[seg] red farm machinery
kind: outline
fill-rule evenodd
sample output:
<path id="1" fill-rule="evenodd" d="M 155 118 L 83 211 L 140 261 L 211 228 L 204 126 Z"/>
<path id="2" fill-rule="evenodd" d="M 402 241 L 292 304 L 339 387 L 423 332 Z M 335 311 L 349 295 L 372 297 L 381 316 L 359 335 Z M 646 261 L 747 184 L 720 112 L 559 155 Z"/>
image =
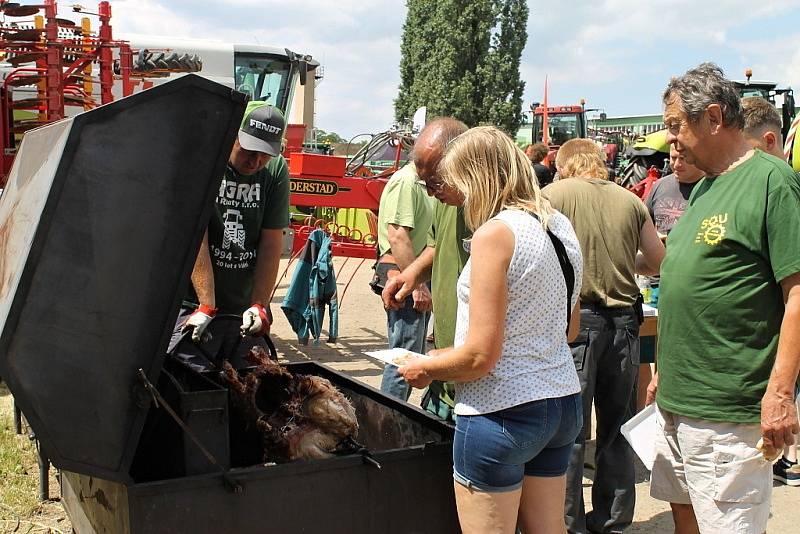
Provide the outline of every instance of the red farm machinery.
<path id="1" fill-rule="evenodd" d="M 302 152 L 290 143 L 287 147 L 291 180 L 291 204 L 307 215 L 292 223 L 294 234 L 293 255 L 300 251 L 311 231 L 317 228 L 324 228 L 333 238 L 333 255 L 366 259 L 375 259 L 377 240 L 377 213 L 381 194 L 391 174 L 405 161 L 413 143 L 410 132 L 398 128 L 374 136 L 351 158 Z M 356 224 L 343 224 L 335 212 L 341 208 L 363 210 L 366 215 L 367 227 L 359 229 Z M 383 162 L 384 166 L 376 167 L 375 162 Z"/>
<path id="2" fill-rule="evenodd" d="M 167 64 L 145 73 L 134 64 L 133 52 L 128 42 L 115 39 L 112 32 L 110 3 L 106 1 L 99 2 L 96 12 L 90 12 L 77 5 L 72 6 L 72 13 L 97 17 L 100 25 L 93 29 L 90 17 L 84 15 L 79 24 L 72 20 L 60 17 L 56 0 L 44 0 L 40 3 L 23 5 L 0 0 L 0 68 L 3 78 L 0 88 L 0 141 L 3 151 L 0 161 L 0 189 L 4 183 L 13 162 L 17 148 L 24 132 L 115 100 L 114 87 L 123 96 L 131 95 L 137 86 L 148 88 L 149 82 L 145 78 L 166 76 L 170 73 L 198 70 L 199 64 Z"/>
<path id="3" fill-rule="evenodd" d="M 12 166 L 17 148 L 26 131 L 99 106 L 149 87 L 173 73 L 198 72 L 205 74 L 200 57 L 190 52 L 205 51 L 199 41 L 193 45 L 199 48 L 174 51 L 170 39 L 154 39 L 157 45 L 163 43 L 165 48 L 136 48 L 128 41 L 115 38 L 112 32 L 110 3 L 104 0 L 91 12 L 78 5 L 71 6 L 71 13 L 83 16 L 79 23 L 59 15 L 57 1 L 48 0 L 26 5 L 0 0 L 0 135 L 3 152 L 0 161 L 0 191 Z M 397 129 L 376 135 L 351 159 L 303 152 L 305 125 L 289 124 L 285 154 L 289 162 L 291 181 L 291 204 L 307 215 L 293 222 L 295 252 L 302 247 L 311 229 L 322 227 L 334 237 L 334 255 L 366 259 L 375 257 L 377 211 L 381 193 L 388 178 L 406 157 L 412 142 L 410 133 Z M 227 75 L 233 87 L 252 87 L 251 98 L 264 98 L 261 94 L 272 86 L 289 87 L 297 76 L 304 83 L 307 74 L 319 65 L 307 56 L 300 56 L 287 50 L 254 50 L 234 44 L 231 51 L 236 71 L 229 73 L 208 72 L 213 76 Z M 336 212 L 341 208 L 365 209 L 367 224 L 343 224 Z M 291 101 L 288 90 L 278 93 L 274 103 L 288 115 Z M 384 161 L 384 167 L 376 169 L 373 162 Z M 98 20 L 93 29 L 91 16 Z"/>

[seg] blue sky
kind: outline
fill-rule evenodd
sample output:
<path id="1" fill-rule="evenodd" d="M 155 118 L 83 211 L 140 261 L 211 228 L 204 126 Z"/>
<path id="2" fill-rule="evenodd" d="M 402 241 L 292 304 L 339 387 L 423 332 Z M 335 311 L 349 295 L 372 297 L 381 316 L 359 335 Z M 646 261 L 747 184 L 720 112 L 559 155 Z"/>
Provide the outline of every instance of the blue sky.
<path id="1" fill-rule="evenodd" d="M 526 82 L 525 103 L 541 100 L 545 74 L 549 79 L 549 101 L 554 104 L 572 104 L 585 97 L 589 108 L 602 108 L 610 116 L 661 112 L 660 95 L 669 78 L 705 60 L 715 61 L 733 78 L 743 78 L 744 68 L 752 67 L 755 79 L 768 79 L 800 89 L 800 0 L 716 0 L 712 2 L 693 0 L 663 0 L 656 2 L 622 0 L 566 1 L 558 2 L 529 1 L 528 43 L 522 57 L 521 73 Z M 388 129 L 393 121 L 393 104 L 399 81 L 399 48 L 406 9 L 404 0 L 224 0 L 111 0 L 115 32 L 145 33 L 281 46 L 312 55 L 324 65 L 325 77 L 317 87 L 316 124 L 321 129 L 338 132 L 342 137 Z"/>

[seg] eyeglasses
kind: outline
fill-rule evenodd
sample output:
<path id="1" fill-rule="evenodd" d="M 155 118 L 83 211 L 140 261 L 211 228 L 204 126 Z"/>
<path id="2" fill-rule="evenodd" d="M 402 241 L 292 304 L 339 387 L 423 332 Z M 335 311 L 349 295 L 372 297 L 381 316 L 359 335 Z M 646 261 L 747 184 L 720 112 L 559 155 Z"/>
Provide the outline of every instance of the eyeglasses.
<path id="1" fill-rule="evenodd" d="M 669 120 L 665 125 L 669 133 L 673 135 L 677 135 L 680 131 L 683 125 L 683 120 Z"/>
<path id="2" fill-rule="evenodd" d="M 421 186 L 426 189 L 436 192 L 436 191 L 440 191 L 443 187 L 444 183 L 440 181 L 438 182 L 428 182 L 421 180 L 417 180 L 417 184 Z"/>

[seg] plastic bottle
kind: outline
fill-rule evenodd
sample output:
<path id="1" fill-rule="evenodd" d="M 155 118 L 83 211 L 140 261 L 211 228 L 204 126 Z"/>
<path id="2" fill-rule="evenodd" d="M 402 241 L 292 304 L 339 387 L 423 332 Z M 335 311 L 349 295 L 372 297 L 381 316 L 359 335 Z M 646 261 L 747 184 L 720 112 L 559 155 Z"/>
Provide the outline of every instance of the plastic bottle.
<path id="1" fill-rule="evenodd" d="M 652 300 L 652 290 L 649 278 L 644 276 L 638 276 L 637 274 L 636 281 L 643 298 L 643 303 L 647 304 L 651 304 Z"/>

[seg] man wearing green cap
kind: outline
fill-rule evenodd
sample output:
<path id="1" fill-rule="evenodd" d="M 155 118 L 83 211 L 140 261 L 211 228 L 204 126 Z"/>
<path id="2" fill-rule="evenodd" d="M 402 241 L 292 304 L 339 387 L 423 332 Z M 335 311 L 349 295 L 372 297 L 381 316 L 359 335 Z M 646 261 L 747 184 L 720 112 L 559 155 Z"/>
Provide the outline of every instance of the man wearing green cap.
<path id="1" fill-rule="evenodd" d="M 289 194 L 289 176 L 286 161 L 281 155 L 281 145 L 286 122 L 280 110 L 261 101 L 253 101 L 248 104 L 237 138 L 232 149 L 225 175 L 221 183 L 214 211 L 202 243 L 192 274 L 192 288 L 179 317 L 170 347 L 174 350 L 179 341 L 190 333 L 193 343 L 183 342 L 176 355 L 190 365 L 205 369 L 209 367 L 208 356 L 233 358 L 235 366 L 244 364 L 238 359 L 255 344 L 262 343 L 261 336 L 268 333 L 272 319 L 269 309 L 269 302 L 276 281 L 282 248 L 283 230 L 288 224 Z M 211 321 L 218 314 L 241 316 L 241 321 Z"/>

